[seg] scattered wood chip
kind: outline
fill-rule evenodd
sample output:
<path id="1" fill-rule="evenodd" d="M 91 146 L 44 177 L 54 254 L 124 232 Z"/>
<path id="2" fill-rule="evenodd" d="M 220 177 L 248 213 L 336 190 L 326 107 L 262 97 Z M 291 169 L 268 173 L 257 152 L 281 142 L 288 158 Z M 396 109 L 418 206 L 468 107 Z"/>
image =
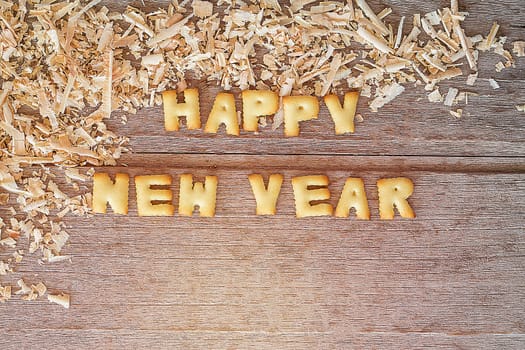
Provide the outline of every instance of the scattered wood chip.
<path id="1" fill-rule="evenodd" d="M 525 55 L 525 41 L 515 41 L 513 44 L 513 51 L 516 55 L 518 57 L 524 57 Z"/>
<path id="2" fill-rule="evenodd" d="M 208 1 L 204 1 L 194 0 L 193 3 L 193 11 L 194 15 L 200 18 L 210 17 L 213 13 L 213 3 Z"/>
<path id="3" fill-rule="evenodd" d="M 475 83 L 478 77 L 478 73 L 477 72 L 473 74 L 470 74 L 467 79 L 466 84 L 469 86 L 473 86 Z"/>
<path id="4" fill-rule="evenodd" d="M 453 117 L 454 117 L 458 119 L 462 117 L 463 111 L 462 109 L 458 109 L 455 111 L 452 110 L 448 112 L 450 113 Z"/>
<path id="5" fill-rule="evenodd" d="M 434 102 L 432 103 L 438 102 L 442 102 L 443 100 L 443 98 L 439 90 L 439 88 L 437 88 L 428 95 L 428 98 L 429 102 Z"/>
<path id="6" fill-rule="evenodd" d="M 458 95 L 459 91 L 458 89 L 454 88 L 449 88 L 449 89 L 444 101 L 444 105 L 448 106 L 452 106 L 455 102 L 456 96 Z"/>
<path id="7" fill-rule="evenodd" d="M 403 86 L 397 83 L 395 83 L 386 86 L 380 91 L 380 95 L 373 99 L 371 103 L 370 102 L 370 107 L 373 112 L 377 112 L 379 108 L 383 107 L 386 104 L 390 102 L 402 93 L 405 89 Z"/>
<path id="8" fill-rule="evenodd" d="M 477 47 L 482 51 L 486 51 L 491 49 L 493 45 L 496 38 L 496 35 L 500 27 L 498 23 L 494 22 L 489 33 L 486 39 Z"/>
<path id="9" fill-rule="evenodd" d="M 364 27 L 360 26 L 357 30 L 357 32 L 356 33 L 368 43 L 374 47 L 378 50 L 384 53 L 393 53 L 393 48 L 389 47 L 388 42 L 381 37 L 375 35 Z"/>
<path id="10" fill-rule="evenodd" d="M 47 291 L 47 287 L 41 282 L 40 281 L 37 285 L 33 286 L 32 285 L 32 290 L 36 291 L 37 292 L 39 296 L 43 296 L 46 292 Z"/>
<path id="11" fill-rule="evenodd" d="M 9 263 L 5 262 L 1 260 L 0 261 L 0 275 L 5 275 L 10 272 L 12 272 L 12 270 L 9 266 Z"/>
<path id="12" fill-rule="evenodd" d="M 492 89 L 499 89 L 500 87 L 499 83 L 495 80 L 495 79 L 491 78 L 489 79 L 489 83 Z"/>
<path id="13" fill-rule="evenodd" d="M 3 303 L 4 303 L 10 299 L 11 299 L 11 286 L 4 286 L 0 285 L 0 302 Z"/>
<path id="14" fill-rule="evenodd" d="M 48 297 L 49 302 L 55 303 L 62 306 L 67 309 L 69 309 L 70 305 L 70 296 L 67 294 L 48 294 L 47 299 Z"/>
<path id="15" fill-rule="evenodd" d="M 18 295 L 21 294 L 25 295 L 31 293 L 32 291 L 32 289 L 25 283 L 23 279 L 19 279 L 17 282 L 17 286 L 18 285 L 20 289 L 14 293 Z"/>

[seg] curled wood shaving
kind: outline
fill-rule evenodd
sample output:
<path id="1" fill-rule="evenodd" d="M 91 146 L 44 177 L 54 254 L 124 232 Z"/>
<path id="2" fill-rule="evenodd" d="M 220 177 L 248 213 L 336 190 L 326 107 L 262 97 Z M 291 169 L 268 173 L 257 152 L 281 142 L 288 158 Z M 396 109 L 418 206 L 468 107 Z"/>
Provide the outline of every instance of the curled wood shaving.
<path id="1" fill-rule="evenodd" d="M 390 102 L 402 93 L 405 89 L 403 86 L 397 83 L 395 83 L 386 86 L 381 90 L 382 94 L 374 99 L 370 104 L 371 110 L 375 112 L 386 104 Z"/>
<path id="2" fill-rule="evenodd" d="M 385 24 L 380 20 L 369 6 L 365 0 L 356 0 L 357 5 L 362 9 L 364 13 L 380 30 L 382 35 L 387 35 L 389 34 L 389 30 Z"/>
<path id="3" fill-rule="evenodd" d="M 384 39 L 381 38 L 376 36 L 369 31 L 363 27 L 359 27 L 356 33 L 367 42 L 383 53 L 391 53 L 394 51 L 393 50 Z"/>
<path id="4" fill-rule="evenodd" d="M 147 45 L 151 47 L 163 41 L 171 38 L 176 35 L 180 33 L 183 27 L 188 21 L 191 17 L 192 16 L 189 16 L 172 25 L 168 28 L 164 29 L 161 31 L 147 42 Z"/>

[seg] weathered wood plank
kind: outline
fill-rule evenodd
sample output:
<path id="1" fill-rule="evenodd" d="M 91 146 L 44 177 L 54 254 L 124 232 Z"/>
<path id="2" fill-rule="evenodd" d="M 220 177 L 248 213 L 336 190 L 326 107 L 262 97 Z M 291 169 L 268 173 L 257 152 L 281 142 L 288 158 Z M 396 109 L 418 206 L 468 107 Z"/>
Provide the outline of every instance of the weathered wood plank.
<path id="1" fill-rule="evenodd" d="M 429 103 L 421 86 L 417 89 L 408 87 L 407 92 L 377 113 L 369 112 L 366 99 L 361 99 L 358 109 L 365 121 L 357 124 L 355 135 L 335 136 L 329 114 L 323 104 L 318 120 L 302 124 L 300 138 L 284 138 L 282 127 L 273 132 L 270 127 L 263 128 L 258 135 L 243 132 L 240 137 L 228 136 L 221 130 L 218 135 L 205 134 L 201 131 L 164 132 L 161 108 L 144 109 L 138 117 L 129 116 L 129 124 L 122 126 L 117 116 L 110 124 L 111 128 L 121 134 L 130 135 L 132 149 L 137 153 L 204 153 L 309 154 L 386 155 L 510 156 L 525 156 L 524 139 L 525 123 L 514 105 L 524 103 L 524 59 L 518 59 L 514 68 L 495 73 L 494 65 L 503 58 L 494 53 L 481 55 L 479 80 L 473 88 L 465 85 L 466 76 L 441 84 L 443 94 L 450 86 L 479 95 L 469 97 L 469 104 L 457 106 L 464 109 L 464 117 L 458 121 L 449 114 L 450 108 L 443 105 Z M 508 37 L 508 42 L 524 39 L 521 28 L 525 25 L 521 1 L 488 2 L 460 1 L 461 9 L 471 13 L 465 23 L 467 34 L 488 33 L 494 20 L 501 24 L 500 33 Z M 414 2 L 388 1 L 384 2 L 370 1 L 372 7 L 378 10 L 390 6 L 394 10 L 387 20 L 396 23 L 401 15 L 409 16 L 415 13 L 425 13 L 445 6 L 441 1 Z M 200 88 L 202 96 L 202 120 L 206 120 L 215 96 L 221 89 L 214 83 L 192 80 L 191 85 Z M 146 8 L 153 9 L 166 6 L 166 1 L 146 2 Z M 496 78 L 502 89 L 492 90 L 488 83 L 488 78 Z M 123 9 L 127 1 L 119 4 L 107 3 L 108 7 Z"/>
<path id="2" fill-rule="evenodd" d="M 502 89 L 492 91 L 488 86 L 469 90 L 480 95 L 469 97 L 469 105 L 465 106 L 465 116 L 458 120 L 450 116 L 448 107 L 428 102 L 424 94 L 414 89 L 398 98 L 395 103 L 386 106 L 377 113 L 370 112 L 364 99 L 360 100 L 358 108 L 366 120 L 356 125 L 356 133 L 336 137 L 330 116 L 325 106 L 321 103 L 321 112 L 318 120 L 301 123 L 301 137 L 288 138 L 283 135 L 283 129 L 271 130 L 270 126 L 264 128 L 257 134 L 242 132 L 240 136 L 226 135 L 223 129 L 217 134 L 205 134 L 202 130 L 190 131 L 183 129 L 176 132 L 164 131 L 162 108 L 145 109 L 139 117 L 129 116 L 128 125 L 119 125 L 119 118 L 115 118 L 111 126 L 123 134 L 131 135 L 130 144 L 135 153 L 220 153 L 283 154 L 336 154 L 371 155 L 496 156 L 525 156 L 525 145 L 523 136 L 525 132 L 525 119 L 521 117 L 514 105 L 521 103 L 525 94 L 523 80 L 500 81 Z M 203 83 L 197 83 L 202 95 L 201 106 L 203 123 L 205 122 L 213 100 L 220 89 L 215 87 L 205 87 Z M 450 86 L 465 87 L 460 84 L 451 83 Z M 146 127 L 143 118 L 148 120 Z"/>
<path id="3" fill-rule="evenodd" d="M 321 350 L 330 349 L 383 349 L 387 343 L 389 348 L 396 349 L 423 349 L 427 348 L 438 349 L 477 349 L 482 347 L 488 349 L 496 349 L 521 350 L 524 340 L 523 336 L 502 334 L 496 335 L 475 335 L 431 334 L 376 332 L 366 332 L 356 333 L 351 335 L 336 333 L 329 334 L 316 332 L 296 333 L 264 332 L 201 331 L 197 332 L 188 331 L 126 330 L 79 330 L 65 329 L 59 331 L 39 330 L 30 332 L 30 337 L 27 331 L 9 331 L 3 334 L 3 339 L 11 344 L 17 343 L 21 347 L 31 347 L 40 342 L 31 342 L 30 339 L 36 339 L 56 350 L 76 348 L 89 349 L 108 349 L 135 348 L 137 344 L 144 344 L 149 349 L 170 349 L 179 348 L 200 350 L 204 348 L 225 349 L 244 349 L 269 350 L 277 348 L 282 350 L 295 349 L 317 349 Z"/>
<path id="4" fill-rule="evenodd" d="M 168 173 L 174 176 L 186 171 L 202 177 L 212 173 L 219 177 L 218 214 L 216 218 L 138 218 L 132 200 L 130 216 L 98 215 L 93 218 L 67 218 L 68 230 L 73 237 L 64 252 L 72 255 L 71 263 L 38 265 L 35 256 L 27 257 L 11 279 L 23 274 L 29 283 L 43 280 L 46 284 L 72 293 L 72 309 L 64 311 L 44 301 L 28 303 L 17 300 L 0 306 L 0 312 L 11 316 L 0 319 L 0 325 L 6 332 L 2 338 L 21 344 L 67 344 L 72 347 L 85 337 L 81 347 L 89 348 L 119 346 L 142 347 L 155 337 L 163 338 L 153 343 L 152 348 L 204 348 L 229 346 L 248 349 L 270 346 L 282 348 L 329 348 L 380 347 L 387 343 L 393 347 L 474 348 L 518 348 L 524 339 L 525 271 L 525 238 L 523 234 L 525 203 L 525 165 L 522 159 L 463 158 L 416 157 L 262 156 L 138 155 L 129 159 L 130 167 L 98 169 L 112 173 L 123 171 L 132 175 L 150 173 Z M 292 192 L 289 182 L 291 176 L 321 173 L 329 175 L 335 198 L 347 175 L 364 177 L 373 215 L 371 222 L 350 219 L 318 218 L 299 220 L 294 217 Z M 379 221 L 377 215 L 377 195 L 373 185 L 380 176 L 409 176 L 417 186 L 411 201 L 417 215 L 416 220 Z M 260 218 L 254 215 L 253 200 L 246 175 L 256 171 L 266 174 L 278 171 L 286 176 L 277 216 Z M 30 330 L 22 338 L 20 328 Z"/>

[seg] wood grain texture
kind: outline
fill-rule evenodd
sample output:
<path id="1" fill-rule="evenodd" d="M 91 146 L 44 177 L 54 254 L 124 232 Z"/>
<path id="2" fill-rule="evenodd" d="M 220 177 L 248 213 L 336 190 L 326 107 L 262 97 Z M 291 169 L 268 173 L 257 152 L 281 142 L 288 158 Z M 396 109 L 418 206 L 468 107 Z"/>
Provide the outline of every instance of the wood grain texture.
<path id="1" fill-rule="evenodd" d="M 364 121 L 356 124 L 356 133 L 349 135 L 336 136 L 333 124 L 325 105 L 321 102 L 321 112 L 318 120 L 301 123 L 301 133 L 299 137 L 285 138 L 282 126 L 274 131 L 269 125 L 257 134 L 242 131 L 240 136 L 226 135 L 223 129 L 217 134 L 207 134 L 200 130 L 184 130 L 169 132 L 164 130 L 162 108 L 145 109 L 140 116 L 130 116 L 128 125 L 117 127 L 130 136 L 130 145 L 135 153 L 200 153 L 237 154 L 241 153 L 262 154 L 332 154 L 353 155 L 470 156 L 525 157 L 525 120 L 516 109 L 514 105 L 523 103 L 525 94 L 525 80 L 498 80 L 503 88 L 496 90 L 489 89 L 488 81 L 479 82 L 487 86 L 471 89 L 480 95 L 470 98 L 463 118 L 455 119 L 449 113 L 450 108 L 443 105 L 430 103 L 421 89 L 408 88 L 408 92 L 397 98 L 395 102 L 384 107 L 377 113 L 369 112 L 366 99 L 360 98 L 358 110 L 364 117 Z M 197 82 L 201 92 L 203 122 L 205 122 L 216 94 L 221 91 L 218 87 L 209 87 Z M 441 91 L 446 93 L 449 85 L 465 90 L 465 83 L 447 84 Z M 149 121 L 145 126 L 142 114 Z M 120 122 L 115 118 L 114 127 Z M 520 67 L 522 74 L 525 67 Z"/>
<path id="2" fill-rule="evenodd" d="M 515 159 L 467 158 L 463 159 L 412 157 L 276 156 L 135 155 L 129 158 L 131 166 L 100 169 L 111 173 L 146 174 L 168 174 L 173 175 L 176 204 L 178 175 L 189 172 L 200 178 L 210 174 L 219 176 L 218 209 L 216 218 L 137 218 L 133 185 L 130 194 L 130 212 L 129 216 L 97 215 L 93 218 L 69 217 L 67 223 L 72 239 L 66 251 L 73 256 L 71 263 L 38 266 L 32 257 L 19 266 L 18 273 L 73 292 L 72 308 L 66 312 L 42 300 L 31 303 L 16 301 L 1 306 L 0 327 L 7 330 L 1 340 L 29 346 L 36 341 L 47 346 L 92 348 L 149 347 L 156 349 L 179 348 L 305 349 L 362 348 L 500 348 L 519 349 L 525 340 L 523 314 L 525 302 L 524 260 L 525 161 Z M 357 176 L 364 178 L 372 212 L 372 221 L 328 218 L 295 219 L 290 178 L 294 176 L 320 173 L 330 176 L 334 205 L 346 177 Z M 379 221 L 375 180 L 385 176 L 409 176 L 417 187 L 410 201 L 417 214 L 416 220 Z M 247 175 L 253 172 L 268 174 L 280 171 L 285 177 L 276 217 L 256 217 Z"/>
<path id="3" fill-rule="evenodd" d="M 190 172 L 200 179 L 209 174 L 220 177 L 215 218 L 138 218 L 132 185 L 129 216 L 99 215 L 90 218 L 66 217 L 66 225 L 71 238 L 63 253 L 73 256 L 70 263 L 39 265 L 36 255 L 28 255 L 15 273 L 2 280 L 14 282 L 21 276 L 29 283 L 42 281 L 54 291 L 71 293 L 71 308 L 67 310 L 43 300 L 26 302 L 16 299 L 0 306 L 0 346 L 4 349 L 144 349 L 524 349 L 525 339 L 525 120 L 513 106 L 524 103 L 524 62 L 496 74 L 493 68 L 499 57 L 489 55 L 481 61 L 481 82 L 470 90 L 480 95 L 471 98 L 462 119 L 452 119 L 444 106 L 428 103 L 420 90 L 412 89 L 376 114 L 369 112 L 364 99 L 358 107 L 365 120 L 357 125 L 355 134 L 336 138 L 327 111 L 323 106 L 319 120 L 303 125 L 300 138 L 284 138 L 281 130 L 264 129 L 259 135 L 244 133 L 237 137 L 182 130 L 171 134 L 163 131 L 161 109 L 142 110 L 124 126 L 116 117 L 109 125 L 118 134 L 129 135 L 134 153 L 123 156 L 119 167 L 96 169 L 108 173 L 125 172 L 129 174 L 172 174 L 175 205 L 178 197 L 178 175 Z M 372 221 L 329 218 L 295 219 L 290 178 L 296 175 L 323 174 L 330 176 L 331 203 L 335 205 L 346 177 L 363 177 L 372 213 Z M 471 12 L 465 28 L 486 34 L 497 19 L 509 41 L 522 39 L 525 23 L 522 0 L 488 1 L 460 1 L 461 9 Z M 408 176 L 416 187 L 410 202 L 418 217 L 414 220 L 379 221 L 375 182 L 381 177 Z M 264 174 L 282 173 L 285 178 L 276 216 L 257 217 L 247 175 L 256 172 Z M 369 1 L 375 10 L 391 5 L 393 18 L 443 7 L 443 1 L 384 1 Z M 203 117 L 219 88 L 195 81 L 204 97 Z M 123 9 L 128 3 L 142 8 L 141 1 L 102 2 L 113 10 Z M 147 9 L 167 6 L 164 1 L 144 1 Z M 486 79 L 495 77 L 503 89 L 491 90 Z M 55 181 L 67 189 L 63 175 Z M 79 191 L 89 192 L 91 184 L 85 183 Z M 443 87 L 465 85 L 456 80 Z M 7 208 L 0 208 L 0 216 L 8 215 Z"/>

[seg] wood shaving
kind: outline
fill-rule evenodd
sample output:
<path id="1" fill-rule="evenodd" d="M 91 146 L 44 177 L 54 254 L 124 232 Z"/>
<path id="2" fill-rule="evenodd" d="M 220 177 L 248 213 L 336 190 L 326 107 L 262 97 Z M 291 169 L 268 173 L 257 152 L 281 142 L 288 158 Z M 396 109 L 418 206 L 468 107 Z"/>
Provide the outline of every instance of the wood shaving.
<path id="1" fill-rule="evenodd" d="M 0 242 L 0 246 L 6 246 L 11 248 L 15 248 L 17 244 L 17 242 L 14 238 L 10 237 L 6 237 L 8 238 L 1 239 Z"/>
<path id="2" fill-rule="evenodd" d="M 16 295 L 21 295 L 22 300 L 29 301 L 36 300 L 38 297 L 38 293 L 35 289 L 28 286 L 23 279 L 18 279 L 17 284 L 20 289 L 15 292 Z"/>
<path id="3" fill-rule="evenodd" d="M 458 109 L 455 111 L 452 110 L 448 112 L 450 113 L 453 117 L 454 117 L 458 119 L 462 117 L 463 111 L 462 109 Z"/>
<path id="4" fill-rule="evenodd" d="M 394 45 L 394 49 L 400 48 L 399 47 L 401 43 L 403 32 L 403 28 L 405 20 L 405 16 L 402 16 L 398 25 L 398 27 L 395 44 Z"/>
<path id="5" fill-rule="evenodd" d="M 372 22 L 375 25 L 380 29 L 382 35 L 388 35 L 390 32 L 386 25 L 380 20 L 369 6 L 365 0 L 356 0 L 356 4 L 361 8 L 363 12 Z"/>
<path id="6" fill-rule="evenodd" d="M 28 286 L 23 279 L 20 279 L 16 282 L 19 288 L 15 293 L 15 295 L 19 295 L 22 300 L 27 301 L 33 301 L 39 298 L 44 296 L 48 291 L 47 286 L 42 282 L 40 282 L 35 285 Z M 70 297 L 66 294 L 63 293 L 59 294 L 47 294 L 47 299 L 51 302 L 58 304 L 66 308 L 69 308 L 70 302 Z M 0 302 L 5 302 L 11 298 L 11 286 L 4 286 L 6 287 L 0 285 Z"/>
<path id="7" fill-rule="evenodd" d="M 10 299 L 11 299 L 11 286 L 4 286 L 0 285 L 0 302 L 3 303 L 4 303 Z"/>
<path id="8" fill-rule="evenodd" d="M 5 262 L 1 260 L 0 261 L 0 275 L 5 275 L 10 272 L 12 272 L 12 270 L 9 266 L 9 263 Z"/>
<path id="9" fill-rule="evenodd" d="M 498 23 L 494 22 L 489 33 L 486 38 L 482 43 L 478 45 L 478 49 L 482 50 L 480 51 L 485 51 L 490 50 L 493 46 L 496 36 L 497 33 L 500 27 Z"/>
<path id="10" fill-rule="evenodd" d="M 14 260 L 15 258 L 15 263 L 20 263 L 23 259 L 23 250 L 19 250 L 12 253 Z"/>
<path id="11" fill-rule="evenodd" d="M 448 106 L 452 106 L 455 102 L 455 100 L 459 92 L 459 90 L 455 88 L 449 88 L 449 89 L 444 101 L 444 105 Z"/>
<path id="12" fill-rule="evenodd" d="M 66 294 L 58 294 L 56 295 L 52 294 L 48 294 L 47 299 L 48 297 L 49 302 L 55 303 L 62 306 L 67 309 L 70 307 L 70 296 Z"/>
<path id="13" fill-rule="evenodd" d="M 491 88 L 495 90 L 500 88 L 500 85 L 499 84 L 495 79 L 491 78 L 488 80 L 491 87 Z"/>
<path id="14" fill-rule="evenodd" d="M 36 291 L 37 292 L 39 296 L 43 296 L 46 292 L 47 291 L 47 287 L 41 282 L 40 281 L 37 285 L 33 286 L 32 285 L 32 290 Z"/>
<path id="15" fill-rule="evenodd" d="M 513 44 L 513 51 L 516 55 L 518 57 L 524 57 L 525 55 L 525 41 L 515 41 Z"/>
<path id="16" fill-rule="evenodd" d="M 434 102 L 432 103 L 438 102 L 442 102 L 443 100 L 443 98 L 439 90 L 439 88 L 437 88 L 428 95 L 428 98 L 429 102 Z"/>
<path id="17" fill-rule="evenodd" d="M 501 62 L 499 62 L 495 65 L 497 73 L 498 72 L 500 72 L 507 67 L 505 65 L 504 63 L 500 61 Z"/>
<path id="18" fill-rule="evenodd" d="M 150 48 L 157 44 L 162 42 L 163 41 L 171 38 L 178 34 L 180 34 L 184 26 L 188 21 L 191 17 L 186 17 L 186 18 L 161 31 L 148 41 L 147 44 Z"/>
<path id="19" fill-rule="evenodd" d="M 194 0 L 192 5 L 193 7 L 193 11 L 194 15 L 200 18 L 210 17 L 213 13 L 213 3 L 212 3 L 208 1 L 204 1 Z"/>
<path id="20" fill-rule="evenodd" d="M 382 94 L 374 99 L 370 104 L 371 110 L 375 112 L 386 104 L 390 102 L 402 93 L 405 89 L 403 86 L 397 83 L 395 83 L 386 86 L 381 90 Z"/>
<path id="21" fill-rule="evenodd" d="M 477 64 L 475 59 L 468 44 L 467 39 L 464 33 L 463 28 L 459 25 L 459 21 L 456 19 L 453 20 L 453 25 L 454 31 L 459 39 L 459 41 L 464 52 L 471 70 L 477 70 Z"/>
<path id="22" fill-rule="evenodd" d="M 475 83 L 478 77 L 478 73 L 477 72 L 473 74 L 470 74 L 467 79 L 466 84 L 469 86 L 473 86 Z"/>
<path id="23" fill-rule="evenodd" d="M 356 32 L 359 36 L 378 50 L 384 53 L 391 53 L 393 52 L 393 48 L 389 47 L 389 45 L 387 41 L 380 37 L 376 36 L 365 28 L 360 26 L 357 30 Z"/>

